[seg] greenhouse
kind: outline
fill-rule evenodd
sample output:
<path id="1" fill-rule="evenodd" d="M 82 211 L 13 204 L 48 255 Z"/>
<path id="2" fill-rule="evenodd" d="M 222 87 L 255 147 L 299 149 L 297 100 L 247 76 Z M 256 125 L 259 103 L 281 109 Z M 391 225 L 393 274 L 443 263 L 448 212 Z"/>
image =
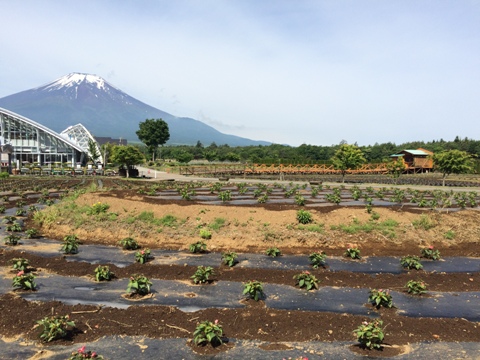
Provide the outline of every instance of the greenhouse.
<path id="1" fill-rule="evenodd" d="M 1 166 L 5 167 L 9 166 L 9 159 L 12 168 L 20 169 L 31 164 L 42 166 L 49 166 L 55 163 L 65 164 L 72 167 L 79 163 L 85 163 L 87 150 L 83 148 L 77 143 L 34 121 L 25 117 L 2 108 L 0 108 L 0 144 L 2 148 Z"/>

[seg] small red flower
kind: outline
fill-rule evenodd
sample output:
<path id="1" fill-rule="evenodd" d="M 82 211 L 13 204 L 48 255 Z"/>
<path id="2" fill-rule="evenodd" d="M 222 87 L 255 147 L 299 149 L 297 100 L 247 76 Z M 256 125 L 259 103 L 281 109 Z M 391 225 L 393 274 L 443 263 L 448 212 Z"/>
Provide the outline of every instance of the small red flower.
<path id="1" fill-rule="evenodd" d="M 24 271 L 22 270 L 18 272 L 17 275 L 17 276 L 21 276 L 24 275 Z"/>
<path id="2" fill-rule="evenodd" d="M 85 346 L 82 346 L 82 347 L 78 349 L 78 351 L 81 355 L 82 354 L 85 352 Z"/>

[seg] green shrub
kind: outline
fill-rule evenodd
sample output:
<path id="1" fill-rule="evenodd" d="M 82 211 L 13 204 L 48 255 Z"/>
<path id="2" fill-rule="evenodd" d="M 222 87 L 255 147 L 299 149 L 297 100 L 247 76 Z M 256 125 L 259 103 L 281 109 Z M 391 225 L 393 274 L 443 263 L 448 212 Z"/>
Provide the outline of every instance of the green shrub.
<path id="1" fill-rule="evenodd" d="M 314 289 L 318 289 L 318 281 L 315 276 L 308 271 L 304 271 L 300 274 L 296 275 L 293 277 L 296 281 L 296 285 L 301 288 L 306 288 L 307 291 Z"/>
<path id="2" fill-rule="evenodd" d="M 25 273 L 25 271 L 21 270 L 16 275 L 13 279 L 12 285 L 15 289 L 19 288 L 23 290 L 35 290 L 36 286 L 35 281 L 34 282 L 35 277 L 34 275 L 29 273 Z"/>
<path id="3" fill-rule="evenodd" d="M 302 209 L 301 209 L 297 211 L 297 219 L 299 223 L 303 224 L 307 224 L 312 222 L 313 221 L 312 216 L 310 212 Z"/>
<path id="4" fill-rule="evenodd" d="M 381 306 L 389 308 L 393 307 L 392 297 L 389 290 L 378 289 L 374 289 L 370 291 L 370 292 L 368 301 L 378 308 L 383 307 Z"/>
<path id="5" fill-rule="evenodd" d="M 103 266 L 99 265 L 95 270 L 95 280 L 98 281 L 110 281 L 114 275 L 112 271 L 111 273 L 109 266 Z"/>
<path id="6" fill-rule="evenodd" d="M 272 257 L 276 257 L 281 256 L 281 251 L 276 247 L 271 247 L 266 250 L 266 255 Z"/>
<path id="7" fill-rule="evenodd" d="M 189 249 L 190 252 L 193 253 L 202 253 L 206 251 L 207 250 L 207 246 L 205 242 L 203 241 L 197 241 L 197 242 L 190 244 Z"/>
<path id="8" fill-rule="evenodd" d="M 67 333 L 68 327 L 75 327 L 75 323 L 73 321 L 69 321 L 69 315 L 63 316 L 56 316 L 46 317 L 41 320 L 38 320 L 36 323 L 43 326 L 43 330 L 40 335 L 40 339 L 45 342 L 50 342 L 54 340 L 66 337 L 68 332 Z"/>
<path id="9" fill-rule="evenodd" d="M 317 252 L 314 252 L 309 255 L 309 259 L 310 263 L 315 269 L 321 266 L 324 267 L 325 265 L 325 261 L 327 256 L 325 252 L 322 251 L 321 253 Z"/>
<path id="10" fill-rule="evenodd" d="M 198 266 L 196 272 L 191 277 L 193 281 L 195 284 L 202 283 L 206 283 L 209 281 L 209 277 L 214 274 L 214 271 L 212 267 Z"/>
<path id="11" fill-rule="evenodd" d="M 252 299 L 256 301 L 257 301 L 264 298 L 265 296 L 264 292 L 263 291 L 263 286 L 261 282 L 254 280 L 246 282 L 244 285 L 243 295 L 247 295 Z"/>
<path id="12" fill-rule="evenodd" d="M 140 263 L 141 264 L 147 263 L 151 256 L 151 251 L 147 248 L 136 252 L 135 255 L 135 261 Z"/>
<path id="13" fill-rule="evenodd" d="M 126 250 L 135 250 L 139 248 L 139 246 L 136 240 L 130 237 L 128 237 L 119 241 L 119 243 L 125 251 Z"/>
<path id="14" fill-rule="evenodd" d="M 403 267 L 407 269 L 414 269 L 419 270 L 423 269 L 423 265 L 420 263 L 420 259 L 416 256 L 410 256 L 410 255 L 401 258 L 400 262 L 402 266 Z"/>
<path id="15" fill-rule="evenodd" d="M 212 235 L 212 233 L 207 229 L 200 229 L 200 236 L 201 238 L 206 240 L 211 239 Z"/>
<path id="16" fill-rule="evenodd" d="M 406 290 L 407 289 L 408 294 L 419 295 L 426 293 L 427 289 L 427 284 L 423 281 L 421 281 L 409 280 L 405 286 Z"/>
<path id="17" fill-rule="evenodd" d="M 197 345 L 206 344 L 210 344 L 213 346 L 217 346 L 222 344 L 222 340 L 223 332 L 222 326 L 218 324 L 218 320 L 215 320 L 215 322 L 205 321 L 200 323 L 196 328 L 193 335 L 194 339 L 194 343 Z"/>
<path id="18" fill-rule="evenodd" d="M 232 267 L 237 263 L 237 254 L 234 252 L 224 252 L 226 253 L 222 253 L 222 263 L 227 266 Z"/>
<path id="19" fill-rule="evenodd" d="M 71 234 L 64 237 L 63 241 L 63 245 L 61 249 L 62 250 L 64 254 L 74 254 L 78 253 L 78 249 L 79 245 L 78 238 L 75 234 Z"/>
<path id="20" fill-rule="evenodd" d="M 28 265 L 29 267 L 29 262 L 27 259 L 23 258 L 13 258 L 12 260 L 11 258 L 12 264 L 12 269 L 18 271 L 27 271 Z"/>
<path id="21" fill-rule="evenodd" d="M 428 248 L 422 248 L 421 251 L 421 256 L 424 258 L 434 260 L 438 260 L 441 258 L 439 250 L 434 248 L 433 246 L 429 246 Z"/>
<path id="22" fill-rule="evenodd" d="M 357 336 L 357 340 L 362 347 L 369 349 L 381 349 L 384 338 L 384 331 L 382 327 L 383 323 L 382 320 L 374 320 L 370 322 L 365 321 L 353 332 Z"/>
<path id="23" fill-rule="evenodd" d="M 143 275 L 134 275 L 130 277 L 130 280 L 127 289 L 127 293 L 133 294 L 137 294 L 143 296 L 144 296 L 150 293 L 151 289 L 152 282 L 146 277 Z"/>

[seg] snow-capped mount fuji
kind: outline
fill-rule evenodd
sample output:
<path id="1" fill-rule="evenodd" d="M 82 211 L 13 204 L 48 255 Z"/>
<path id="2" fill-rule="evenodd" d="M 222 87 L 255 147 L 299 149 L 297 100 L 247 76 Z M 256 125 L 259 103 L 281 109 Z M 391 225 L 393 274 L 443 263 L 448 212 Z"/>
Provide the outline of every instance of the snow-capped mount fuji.
<path id="1" fill-rule="evenodd" d="M 217 144 L 227 144 L 231 146 L 269 145 L 269 142 L 252 140 L 236 136 L 221 133 L 212 127 L 192 118 L 177 117 L 148 105 L 130 96 L 98 76 L 89 74 L 71 73 L 44 85 L 1 98 L 0 107 L 4 108 L 29 118 L 59 132 L 70 126 L 81 122 L 94 136 L 106 136 L 138 141 L 136 134 L 139 122 L 152 118 L 161 118 L 169 124 L 170 138 L 167 144 L 195 144 L 198 140 L 207 145 L 213 142 Z"/>

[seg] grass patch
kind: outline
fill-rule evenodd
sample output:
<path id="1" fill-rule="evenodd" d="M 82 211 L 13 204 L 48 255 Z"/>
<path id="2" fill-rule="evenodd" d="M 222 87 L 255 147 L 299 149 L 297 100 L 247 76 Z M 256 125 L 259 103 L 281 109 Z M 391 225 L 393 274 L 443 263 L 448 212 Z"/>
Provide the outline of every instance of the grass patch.
<path id="1" fill-rule="evenodd" d="M 313 224 L 305 225 L 299 224 L 297 227 L 298 230 L 303 230 L 311 232 L 320 233 L 325 233 L 324 224 Z"/>
<path id="2" fill-rule="evenodd" d="M 444 237 L 445 239 L 449 240 L 453 240 L 455 237 L 455 232 L 452 230 L 447 230 L 449 231 L 445 232 Z"/>
<path id="3" fill-rule="evenodd" d="M 222 218 L 215 218 L 213 222 L 214 223 L 209 224 L 208 226 L 211 230 L 218 231 L 226 224 L 226 219 Z"/>
<path id="4" fill-rule="evenodd" d="M 420 218 L 421 219 L 414 220 L 412 223 L 415 229 L 421 229 L 428 230 L 435 227 L 436 226 L 436 222 L 429 216 L 425 214 L 422 214 Z"/>
<path id="5" fill-rule="evenodd" d="M 388 219 L 382 222 L 369 221 L 362 223 L 357 219 L 353 219 L 353 221 L 349 224 L 332 225 L 330 230 L 339 230 L 348 234 L 356 234 L 360 232 L 370 233 L 374 231 L 378 231 L 385 236 L 392 238 L 396 237 L 396 229 L 400 223 L 392 219 Z"/>

